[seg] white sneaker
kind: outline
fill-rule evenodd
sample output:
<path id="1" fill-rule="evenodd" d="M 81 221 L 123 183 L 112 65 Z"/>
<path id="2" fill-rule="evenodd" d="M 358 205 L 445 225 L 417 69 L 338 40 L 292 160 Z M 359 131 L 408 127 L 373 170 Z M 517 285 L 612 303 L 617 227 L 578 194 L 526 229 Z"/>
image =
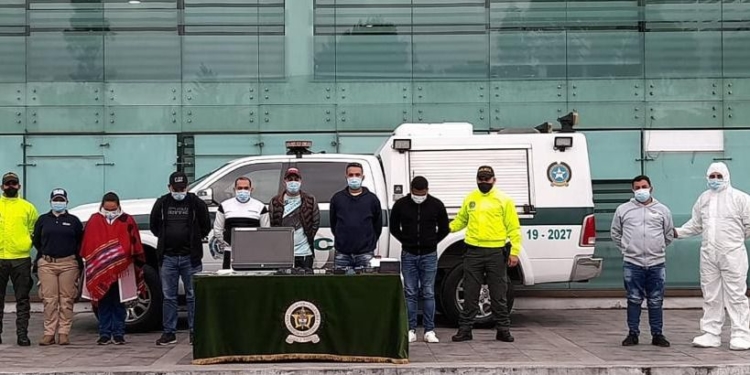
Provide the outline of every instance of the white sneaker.
<path id="1" fill-rule="evenodd" d="M 439 340 L 436 335 L 434 331 L 429 331 L 424 334 L 424 341 L 428 343 L 439 343 Z"/>
<path id="2" fill-rule="evenodd" d="M 408 333 L 408 339 L 409 343 L 412 343 L 417 341 L 417 338 L 415 330 L 410 330 Z"/>
<path id="3" fill-rule="evenodd" d="M 693 346 L 697 347 L 706 348 L 715 348 L 721 346 L 721 337 L 708 333 L 702 335 L 694 338 L 692 342 Z"/>
<path id="4" fill-rule="evenodd" d="M 750 350 L 750 341 L 740 338 L 734 338 L 730 340 L 730 344 L 729 346 L 730 350 L 738 350 L 736 351 L 745 350 Z"/>

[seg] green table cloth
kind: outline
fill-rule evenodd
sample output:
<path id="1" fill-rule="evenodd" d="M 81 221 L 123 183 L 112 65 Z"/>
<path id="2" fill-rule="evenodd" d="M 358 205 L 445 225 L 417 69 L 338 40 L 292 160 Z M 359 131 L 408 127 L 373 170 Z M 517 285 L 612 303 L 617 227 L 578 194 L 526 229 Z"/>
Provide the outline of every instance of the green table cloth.
<path id="1" fill-rule="evenodd" d="M 193 364 L 211 364 L 227 362 L 314 360 L 358 362 L 408 363 L 408 325 L 406 308 L 400 276 L 374 274 L 356 275 L 230 275 L 198 274 L 193 277 L 196 297 L 195 338 L 193 349 Z"/>

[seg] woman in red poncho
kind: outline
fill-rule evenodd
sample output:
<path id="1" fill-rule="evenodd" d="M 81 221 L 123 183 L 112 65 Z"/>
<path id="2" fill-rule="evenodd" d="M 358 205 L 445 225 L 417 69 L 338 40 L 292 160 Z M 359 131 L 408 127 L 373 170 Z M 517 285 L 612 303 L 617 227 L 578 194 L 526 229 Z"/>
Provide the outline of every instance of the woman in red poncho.
<path id="1" fill-rule="evenodd" d="M 81 255 L 85 261 L 86 286 L 93 304 L 98 306 L 99 336 L 97 344 L 104 345 L 111 343 L 120 345 L 124 344 L 126 309 L 121 301 L 119 281 L 124 272 L 134 265 L 136 284 L 139 292 L 146 290 L 141 267 L 145 264 L 145 256 L 137 225 L 133 218 L 121 210 L 119 198 L 115 193 L 110 192 L 104 195 L 99 212 L 92 215 L 85 226 L 81 248 Z"/>

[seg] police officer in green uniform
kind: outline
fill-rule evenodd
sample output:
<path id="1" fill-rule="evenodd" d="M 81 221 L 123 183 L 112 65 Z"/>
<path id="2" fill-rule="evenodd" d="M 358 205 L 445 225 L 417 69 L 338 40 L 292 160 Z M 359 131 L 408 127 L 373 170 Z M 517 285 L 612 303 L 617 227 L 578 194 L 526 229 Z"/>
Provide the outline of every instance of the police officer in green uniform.
<path id="1" fill-rule="evenodd" d="M 507 195 L 494 186 L 496 180 L 493 168 L 489 166 L 481 166 L 477 173 L 477 181 L 478 189 L 472 192 L 466 197 L 460 210 L 450 225 L 451 233 L 467 229 L 465 237 L 466 251 L 463 259 L 464 281 L 464 303 L 459 322 L 459 332 L 452 337 L 452 341 L 465 341 L 472 340 L 472 329 L 478 310 L 478 300 L 481 287 L 485 279 L 489 289 L 491 303 L 491 310 L 495 318 L 497 331 L 496 340 L 513 343 L 514 339 L 510 332 L 510 316 L 507 304 L 506 295 L 508 286 L 507 267 L 515 267 L 518 263 L 518 258 L 521 248 L 521 228 L 514 201 Z"/>

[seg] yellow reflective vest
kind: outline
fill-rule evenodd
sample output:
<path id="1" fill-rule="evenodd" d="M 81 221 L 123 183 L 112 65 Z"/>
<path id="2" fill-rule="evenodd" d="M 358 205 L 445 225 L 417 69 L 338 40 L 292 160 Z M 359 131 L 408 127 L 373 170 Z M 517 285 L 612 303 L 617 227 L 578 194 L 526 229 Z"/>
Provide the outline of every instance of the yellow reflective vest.
<path id="1" fill-rule="evenodd" d="M 455 218 L 450 224 L 451 232 L 456 232 L 466 228 L 465 242 L 469 245 L 479 247 L 496 248 L 503 247 L 509 240 L 511 244 L 511 254 L 517 256 L 521 249 L 521 230 L 519 220 L 513 200 L 494 186 L 486 195 L 477 189 L 468 195 L 465 199 L 460 210 Z"/>
<path id="2" fill-rule="evenodd" d="M 20 259 L 30 257 L 32 245 L 32 236 L 35 223 L 38 217 L 37 211 L 33 205 L 27 201 L 21 198 L 8 198 L 4 196 L 0 196 L 0 259 L 5 260 Z"/>

